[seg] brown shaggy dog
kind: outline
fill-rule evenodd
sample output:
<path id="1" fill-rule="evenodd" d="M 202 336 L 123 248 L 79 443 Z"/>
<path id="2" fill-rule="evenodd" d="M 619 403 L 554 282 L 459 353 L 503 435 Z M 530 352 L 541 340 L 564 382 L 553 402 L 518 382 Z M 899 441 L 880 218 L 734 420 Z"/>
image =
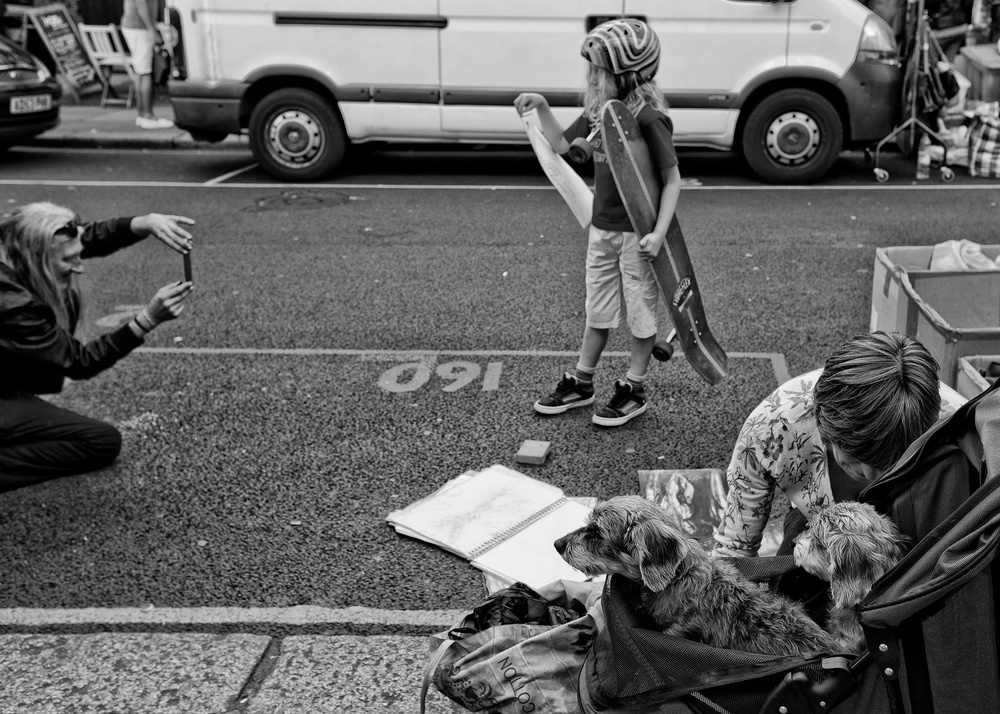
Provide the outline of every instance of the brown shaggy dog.
<path id="1" fill-rule="evenodd" d="M 555 547 L 567 563 L 588 575 L 617 574 L 642 584 L 642 601 L 648 615 L 667 634 L 701 642 L 710 646 L 768 655 L 796 655 L 809 657 L 834 651 L 831 638 L 807 615 L 802 607 L 743 578 L 732 564 L 709 556 L 697 543 L 685 536 L 669 513 L 638 496 L 620 496 L 601 503 L 593 510 L 587 525 L 555 541 Z"/>
<path id="2" fill-rule="evenodd" d="M 830 583 L 831 602 L 826 630 L 835 638 L 838 651 L 858 653 L 864 649 L 865 641 L 857 616 L 856 607 L 871 589 L 874 583 L 902 558 L 905 539 L 891 520 L 880 514 L 870 505 L 856 502 L 840 502 L 821 511 L 810 524 L 809 529 L 797 538 L 794 553 L 796 563 L 813 575 Z"/>

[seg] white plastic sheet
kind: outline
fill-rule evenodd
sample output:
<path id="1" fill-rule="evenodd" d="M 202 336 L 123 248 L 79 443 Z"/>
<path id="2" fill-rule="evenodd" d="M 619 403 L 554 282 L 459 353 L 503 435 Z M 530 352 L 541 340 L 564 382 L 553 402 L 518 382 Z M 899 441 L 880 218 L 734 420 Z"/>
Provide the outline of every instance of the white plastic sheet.
<path id="1" fill-rule="evenodd" d="M 533 110 L 522 116 L 529 141 L 546 175 L 573 212 L 581 227 L 586 228 L 590 225 L 593 207 L 593 193 L 587 184 L 563 158 L 554 152 L 545 137 L 538 120 L 537 111 Z"/>

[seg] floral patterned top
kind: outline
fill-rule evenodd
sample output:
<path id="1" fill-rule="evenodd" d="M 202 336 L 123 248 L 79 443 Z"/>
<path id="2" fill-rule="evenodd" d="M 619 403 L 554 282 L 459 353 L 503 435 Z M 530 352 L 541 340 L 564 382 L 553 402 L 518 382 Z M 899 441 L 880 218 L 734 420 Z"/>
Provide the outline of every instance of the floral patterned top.
<path id="1" fill-rule="evenodd" d="M 761 545 L 762 535 L 770 514 L 776 486 L 783 491 L 791 503 L 810 519 L 833 502 L 829 478 L 826 447 L 821 440 L 812 414 L 814 386 L 822 370 L 818 369 L 789 380 L 770 395 L 750 414 L 740 432 L 727 472 L 728 490 L 726 506 L 714 536 L 716 555 L 740 557 L 756 555 Z M 941 416 L 949 415 L 966 400 L 954 389 L 941 384 Z"/>

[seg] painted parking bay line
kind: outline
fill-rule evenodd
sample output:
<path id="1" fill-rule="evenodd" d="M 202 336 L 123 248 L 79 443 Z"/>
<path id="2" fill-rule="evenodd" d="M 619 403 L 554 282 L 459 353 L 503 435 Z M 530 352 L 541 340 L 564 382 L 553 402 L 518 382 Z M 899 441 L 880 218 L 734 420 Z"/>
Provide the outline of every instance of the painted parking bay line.
<path id="1" fill-rule="evenodd" d="M 141 608 L 12 608 L 0 609 L 0 627 L 7 630 L 49 627 L 84 627 L 166 626 L 195 628 L 228 625 L 267 625 L 295 627 L 351 625 L 360 626 L 447 628 L 459 620 L 465 612 L 458 610 L 403 610 L 360 607 L 332 608 L 303 605 L 283 608 L 275 607 L 244 608 L 232 607 L 206 607 L 178 608 L 149 606 Z"/>
<path id="2" fill-rule="evenodd" d="M 309 348 L 233 348 L 141 347 L 134 353 L 164 355 L 179 354 L 217 356 L 237 355 L 286 356 L 310 357 L 315 356 L 346 356 L 372 360 L 380 359 L 398 361 L 445 357 L 493 358 L 502 357 L 571 358 L 578 357 L 578 351 L 523 350 L 400 350 Z M 790 377 L 784 353 L 748 352 L 730 352 L 727 356 L 731 359 L 767 360 L 771 363 L 777 384 L 784 384 Z M 610 351 L 603 354 L 607 357 L 628 357 L 630 353 L 622 351 Z M 495 373 L 487 377 L 495 379 Z"/>

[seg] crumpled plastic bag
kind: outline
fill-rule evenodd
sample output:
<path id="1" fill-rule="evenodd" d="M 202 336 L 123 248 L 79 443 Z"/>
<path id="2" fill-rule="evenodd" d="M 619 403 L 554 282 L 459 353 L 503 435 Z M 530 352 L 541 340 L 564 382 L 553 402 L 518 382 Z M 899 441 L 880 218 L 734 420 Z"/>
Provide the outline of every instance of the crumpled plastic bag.
<path id="1" fill-rule="evenodd" d="M 526 585 L 518 582 L 489 596 L 473 609 L 467 626 L 454 628 L 453 633 L 465 636 L 492 627 L 509 624 L 560 625 L 578 618 L 580 614 L 552 604 L 541 595 Z"/>
<path id="2" fill-rule="evenodd" d="M 941 125 L 936 132 L 944 145 L 933 144 L 927 148 L 932 163 L 936 165 L 945 164 L 945 155 L 947 152 L 947 165 L 967 167 L 969 163 L 969 143 L 968 126 L 960 125 L 952 127 L 945 127 Z"/>
<path id="3" fill-rule="evenodd" d="M 935 245 L 932 254 L 930 269 L 940 271 L 971 271 L 1000 270 L 1000 264 L 996 261 L 990 259 L 983 254 L 980 244 L 966 239 L 961 240 L 949 240 Z"/>

